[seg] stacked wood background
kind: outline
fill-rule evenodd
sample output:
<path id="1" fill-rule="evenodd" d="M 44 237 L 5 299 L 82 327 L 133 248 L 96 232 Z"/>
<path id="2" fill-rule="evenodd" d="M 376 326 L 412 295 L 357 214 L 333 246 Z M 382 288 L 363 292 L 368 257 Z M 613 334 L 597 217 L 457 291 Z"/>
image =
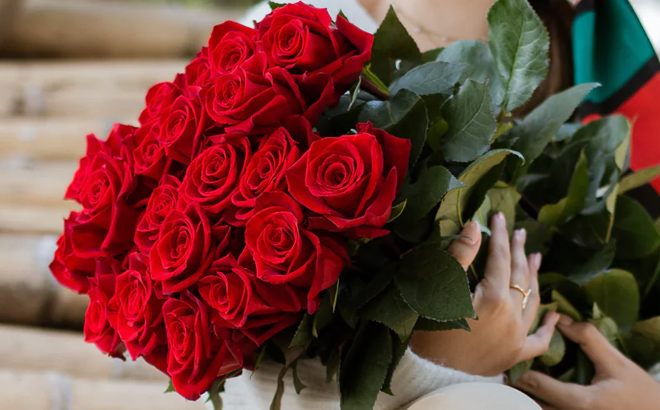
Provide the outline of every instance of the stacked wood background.
<path id="1" fill-rule="evenodd" d="M 115 121 L 135 124 L 148 88 L 158 82 L 172 79 L 176 73 L 182 71 L 193 50 L 198 49 L 208 36 L 212 26 L 227 18 L 236 18 L 237 12 L 185 12 L 180 19 L 168 9 L 157 9 L 152 6 L 128 6 L 124 8 L 98 0 L 24 0 L 23 10 L 0 44 L 0 55 L 49 55 L 123 58 L 99 60 L 0 59 L 0 262 L 0 410 L 201 410 L 207 407 L 202 402 L 190 403 L 175 394 L 164 394 L 168 382 L 165 376 L 143 362 L 124 362 L 103 356 L 94 346 L 85 344 L 81 330 L 88 299 L 57 285 L 47 268 L 52 259 L 56 240 L 62 229 L 62 220 L 77 204 L 61 199 L 85 149 L 85 135 L 95 133 L 103 139 Z M 0 0 L 0 11 L 7 3 L 18 0 Z M 167 60 L 145 59 L 168 56 Z M 141 60 L 126 60 L 140 55 Z"/>

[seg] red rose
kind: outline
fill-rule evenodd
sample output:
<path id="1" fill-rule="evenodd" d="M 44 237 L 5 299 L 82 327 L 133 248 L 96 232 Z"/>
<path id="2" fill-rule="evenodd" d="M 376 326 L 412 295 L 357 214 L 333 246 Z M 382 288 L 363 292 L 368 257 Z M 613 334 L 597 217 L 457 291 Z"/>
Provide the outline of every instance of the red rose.
<path id="1" fill-rule="evenodd" d="M 132 151 L 135 174 L 150 178 L 155 181 L 159 181 L 168 168 L 168 160 L 165 154 L 165 147 L 159 140 L 159 122 L 154 121 L 139 128 L 135 133 L 133 138 L 135 147 Z"/>
<path id="2" fill-rule="evenodd" d="M 124 359 L 123 353 L 124 347 L 118 335 L 108 321 L 108 304 L 115 291 L 115 285 L 116 273 L 118 269 L 116 262 L 103 258 L 99 258 L 97 264 L 95 276 L 89 279 L 90 285 L 90 289 L 88 293 L 89 301 L 85 316 L 84 329 L 85 341 L 89 343 L 94 343 L 102 352 L 114 357 Z"/>
<path id="3" fill-rule="evenodd" d="M 302 227 L 304 216 L 299 204 L 283 193 L 261 195 L 257 202 L 255 213 L 247 223 L 245 235 L 247 248 L 253 258 L 258 278 L 272 284 L 290 283 L 295 286 L 308 288 L 308 310 L 312 313 L 317 309 L 320 302 L 318 297 L 319 293 L 333 285 L 337 280 L 347 260 L 347 254 L 343 247 L 330 238 L 320 238 Z"/>
<path id="4" fill-rule="evenodd" d="M 341 16 L 337 17 L 336 27 L 326 9 L 320 9 L 301 3 L 291 4 L 276 9 L 259 24 L 258 29 L 264 51 L 268 57 L 270 65 L 283 67 L 295 75 L 301 75 L 300 81 L 307 90 L 314 90 L 312 98 L 317 98 L 328 85 L 334 86 L 334 101 L 327 101 L 328 105 L 334 103 L 358 78 L 364 66 L 371 58 L 371 50 L 373 42 L 373 36 L 351 24 Z"/>
<path id="5" fill-rule="evenodd" d="M 233 342 L 233 332 L 227 329 L 217 329 L 217 333 L 211 330 L 211 312 L 206 304 L 189 292 L 183 292 L 180 300 L 174 299 L 168 299 L 163 306 L 163 313 L 167 334 L 169 354 L 167 370 L 172 379 L 173 385 L 177 392 L 187 399 L 195 400 L 208 390 L 214 381 L 218 378 L 243 367 L 244 360 L 243 356 L 235 357 L 230 347 Z M 246 353 L 240 350 L 241 354 Z"/>
<path id="6" fill-rule="evenodd" d="M 242 329 L 246 328 L 251 329 L 264 326 L 264 322 L 270 325 L 268 331 L 272 335 L 291 325 L 286 319 L 293 317 L 297 319 L 300 315 L 292 315 L 285 314 L 299 312 L 304 308 L 305 294 L 291 288 L 287 285 L 273 285 L 261 282 L 252 271 L 240 266 L 233 256 L 228 256 L 214 262 L 207 275 L 202 278 L 198 284 L 199 293 L 206 302 L 219 313 L 220 317 L 235 327 Z M 276 295 L 277 301 L 273 306 L 266 302 Z M 257 338 L 256 343 L 260 345 L 263 341 Z M 262 298 L 261 293 L 266 294 L 266 299 Z"/>
<path id="7" fill-rule="evenodd" d="M 227 21 L 214 27 L 208 43 L 208 51 L 210 63 L 213 69 L 218 73 L 222 74 L 230 72 L 242 64 L 255 53 L 256 47 L 254 40 L 257 34 L 255 30 L 232 21 Z"/>
<path id="8" fill-rule="evenodd" d="M 136 186 L 135 180 L 126 157 L 117 157 L 113 148 L 97 140 L 94 136 L 89 135 L 87 156 L 80 160 L 80 167 L 67 191 L 67 198 L 76 199 L 83 207 L 83 211 L 75 216 L 75 220 L 68 220 L 66 228 L 69 232 L 72 249 L 77 256 L 84 258 L 93 258 L 107 252 L 112 255 L 124 252 L 132 246 L 135 227 L 139 212 L 129 203 Z M 122 153 L 128 151 L 122 148 Z"/>
<path id="9" fill-rule="evenodd" d="M 200 135 L 204 130 L 205 123 L 203 110 L 198 99 L 179 96 L 170 106 L 165 108 L 160 115 L 160 131 L 159 140 L 165 147 L 168 157 L 185 165 L 189 164 L 198 139 Z"/>
<path id="10" fill-rule="evenodd" d="M 136 229 L 135 242 L 139 249 L 146 254 L 150 251 L 153 245 L 157 240 L 159 236 L 161 226 L 168 215 L 176 208 L 179 197 L 178 191 L 180 183 L 176 178 L 170 175 L 165 175 L 161 181 L 159 187 L 154 190 L 150 197 L 145 211 L 140 218 L 139 222 Z"/>
<path id="11" fill-rule="evenodd" d="M 267 63 L 265 55 L 261 54 L 256 54 L 232 72 L 222 75 L 209 85 L 202 93 L 208 115 L 216 122 L 225 126 L 227 131 L 231 133 L 245 133 L 251 135 L 257 135 L 271 132 L 280 126 L 284 120 L 291 115 L 302 113 L 303 102 L 290 87 L 288 83 L 275 83 L 271 77 L 266 73 Z"/>
<path id="12" fill-rule="evenodd" d="M 94 276 L 96 264 L 94 257 L 87 258 L 78 256 L 74 253 L 71 241 L 71 231 L 66 227 L 71 227 L 79 214 L 75 212 L 71 212 L 70 216 L 65 222 L 65 227 L 64 234 L 58 239 L 57 243 L 58 247 L 55 253 L 54 258 L 49 267 L 51 272 L 57 281 L 64 286 L 78 293 L 87 293 L 89 289 L 89 278 Z"/>
<path id="13" fill-rule="evenodd" d="M 208 57 L 208 51 L 205 46 L 198 54 L 196 58 L 191 61 L 186 67 L 185 72 L 185 77 L 187 88 L 203 88 L 210 80 L 214 76 L 210 64 Z"/>
<path id="14" fill-rule="evenodd" d="M 109 302 L 109 320 L 123 341 L 133 360 L 142 357 L 148 362 L 164 372 L 166 371 L 167 341 L 163 324 L 162 309 L 163 301 L 158 298 L 156 288 L 157 284 L 152 281 L 148 273 L 148 267 L 141 255 L 134 253 L 129 256 L 129 269 L 116 278 L 116 291 L 114 296 Z"/>
<path id="15" fill-rule="evenodd" d="M 186 211 L 172 210 L 162 223 L 158 239 L 154 244 L 149 255 L 151 279 L 162 282 L 163 292 L 168 295 L 175 292 L 182 292 L 197 282 L 199 278 L 203 275 L 215 258 L 216 254 L 225 250 L 214 240 L 210 223 L 204 212 L 196 202 L 188 205 Z"/>
<path id="16" fill-rule="evenodd" d="M 183 198 L 190 202 L 198 203 L 208 212 L 212 215 L 217 215 L 232 205 L 231 197 L 238 188 L 239 178 L 243 173 L 251 155 L 250 142 L 246 136 L 237 136 L 226 139 L 222 138 L 214 138 L 217 144 L 212 145 L 197 156 L 190 165 L 183 180 L 180 191 Z"/>
<path id="17" fill-rule="evenodd" d="M 238 218 L 247 220 L 252 215 L 256 200 L 261 194 L 272 192 L 283 191 L 287 188 L 284 173 L 300 156 L 300 151 L 288 131 L 284 128 L 280 128 L 264 139 L 250 160 L 244 172 L 240 176 L 239 191 L 233 196 L 232 201 L 236 206 L 246 208 Z"/>
<path id="18" fill-rule="evenodd" d="M 171 105 L 178 96 L 183 95 L 182 89 L 183 90 L 185 83 L 184 75 L 178 74 L 174 82 L 164 82 L 156 84 L 149 89 L 146 96 L 146 106 L 139 117 L 139 121 L 141 125 L 149 123 L 158 118 L 163 110 Z"/>
<path id="19" fill-rule="evenodd" d="M 286 175 L 289 191 L 298 202 L 321 217 L 310 217 L 310 225 L 315 229 L 325 229 L 344 233 L 352 237 L 360 237 L 373 238 L 387 234 L 386 230 L 381 229 L 389 219 L 392 204 L 407 171 L 411 144 L 409 140 L 397 138 L 381 130 L 374 130 L 370 124 L 358 124 L 358 134 L 332 138 L 325 138 L 313 143 L 310 148 L 296 164 L 288 170 Z"/>

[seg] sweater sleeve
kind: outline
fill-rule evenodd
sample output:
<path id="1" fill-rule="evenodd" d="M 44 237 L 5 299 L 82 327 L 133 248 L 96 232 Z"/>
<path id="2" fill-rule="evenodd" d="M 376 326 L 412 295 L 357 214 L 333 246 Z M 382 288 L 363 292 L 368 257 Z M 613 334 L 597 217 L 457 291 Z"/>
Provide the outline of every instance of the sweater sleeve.
<path id="1" fill-rule="evenodd" d="M 403 357 L 392 378 L 391 389 L 394 397 L 380 392 L 374 410 L 397 410 L 402 409 L 416 400 L 440 388 L 460 383 L 481 382 L 503 383 L 504 379 L 502 375 L 494 377 L 484 377 L 472 375 L 445 367 L 420 357 L 408 349 Z"/>

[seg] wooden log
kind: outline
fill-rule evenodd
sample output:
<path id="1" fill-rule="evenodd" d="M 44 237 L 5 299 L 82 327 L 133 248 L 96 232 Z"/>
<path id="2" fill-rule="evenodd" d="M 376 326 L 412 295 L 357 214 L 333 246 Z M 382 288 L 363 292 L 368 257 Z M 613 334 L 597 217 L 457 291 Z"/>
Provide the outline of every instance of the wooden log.
<path id="1" fill-rule="evenodd" d="M 68 377 L 59 373 L 0 370 L 0 400 L 3 410 L 141 410 L 149 409 L 168 410 L 203 410 L 208 409 L 202 400 L 195 402 L 189 402 L 175 393 L 163 394 L 167 384 L 154 382 L 116 381 L 107 381 L 89 380 Z M 81 367 L 85 363 L 76 363 Z"/>
<path id="2" fill-rule="evenodd" d="M 64 331 L 15 326 L 0 325 L 0 355 L 3 359 L 0 366 L 3 370 L 28 371 L 52 371 L 78 378 L 105 380 L 120 379 L 143 380 L 152 380 L 167 384 L 167 377 L 159 371 L 141 359 L 135 362 L 130 360 L 124 361 L 108 357 L 100 352 L 94 345 L 85 343 L 83 334 L 79 332 Z"/>
<path id="3" fill-rule="evenodd" d="M 78 166 L 76 162 L 35 162 L 20 160 L 0 161 L 0 202 L 5 205 L 13 205 L 46 206 L 61 210 L 71 209 L 74 205 L 64 201 L 63 196 Z"/>
<path id="4" fill-rule="evenodd" d="M 87 297 L 83 295 L 77 295 L 56 283 L 49 270 L 48 266 L 52 259 L 56 247 L 55 243 L 57 239 L 57 235 L 30 235 L 0 234 L 0 258 L 3 262 L 0 266 L 0 322 L 50 326 L 54 325 L 81 328 L 87 303 Z"/>
<path id="5" fill-rule="evenodd" d="M 229 19 L 235 20 L 243 14 L 243 9 L 204 9 L 192 10 L 180 6 L 144 5 L 73 0 L 32 0 L 27 2 L 24 12 L 19 16 L 4 45 L 5 51 L 13 55 L 75 57 L 123 57 L 146 58 L 194 55 L 205 43 L 214 25 Z"/>
<path id="6" fill-rule="evenodd" d="M 130 120 L 116 118 L 100 119 L 79 119 L 62 117 L 31 119 L 13 117 L 0 121 L 0 160 L 5 159 L 20 158 L 32 161 L 70 161 L 77 162 L 80 157 L 84 155 L 86 146 L 85 138 L 87 134 L 93 133 L 103 140 L 115 122 L 131 123 Z"/>

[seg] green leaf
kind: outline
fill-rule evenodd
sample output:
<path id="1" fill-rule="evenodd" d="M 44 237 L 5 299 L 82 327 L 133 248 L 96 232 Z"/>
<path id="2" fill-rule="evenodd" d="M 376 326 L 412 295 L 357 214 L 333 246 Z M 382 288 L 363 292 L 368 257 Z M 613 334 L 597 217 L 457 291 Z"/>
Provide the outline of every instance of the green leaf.
<path id="1" fill-rule="evenodd" d="M 389 369 L 382 389 L 380 390 L 394 397 L 394 394 L 391 389 L 391 383 L 395 370 L 408 349 L 409 339 L 401 340 L 397 338 L 392 338 L 393 344 L 393 355 L 392 362 Z"/>
<path id="2" fill-rule="evenodd" d="M 268 3 L 271 9 L 271 11 L 281 7 L 283 7 L 287 5 L 287 3 L 281 3 L 270 1 Z"/>
<path id="3" fill-rule="evenodd" d="M 442 139 L 444 135 L 449 131 L 449 125 L 441 116 L 437 118 L 428 131 L 427 141 L 432 150 L 435 152 L 440 150 L 442 146 Z"/>
<path id="4" fill-rule="evenodd" d="M 396 94 L 399 90 L 406 89 L 415 93 L 421 96 L 439 94 L 446 98 L 451 95 L 455 84 L 459 82 L 464 66 L 459 64 L 450 63 L 439 61 L 435 61 L 418 66 L 408 72 L 399 79 L 392 83 L 390 89 L 392 94 Z"/>
<path id="5" fill-rule="evenodd" d="M 599 331 L 613 346 L 617 347 L 617 338 L 619 331 L 617 324 L 612 318 L 608 317 L 604 317 L 588 321 L 595 326 Z"/>
<path id="6" fill-rule="evenodd" d="M 568 316 L 577 321 L 582 321 L 582 316 L 569 300 L 565 298 L 562 294 L 555 290 L 552 290 L 552 301 L 557 304 L 557 311 Z"/>
<path id="7" fill-rule="evenodd" d="M 281 404 L 285 389 L 284 378 L 290 366 L 284 366 L 278 375 L 276 387 L 276 391 L 270 406 L 270 410 L 281 410 Z"/>
<path id="8" fill-rule="evenodd" d="M 525 0 L 498 0 L 492 7 L 488 14 L 489 36 L 489 45 L 499 73 L 504 89 L 503 107 L 505 111 L 510 112 L 525 103 L 532 95 L 534 91 L 546 76 L 548 69 L 549 36 L 541 20 Z"/>
<path id="9" fill-rule="evenodd" d="M 433 49 L 426 51 L 422 53 L 422 60 L 424 63 L 436 61 L 437 60 L 439 55 L 439 54 L 445 49 L 441 47 L 439 48 Z"/>
<path id="10" fill-rule="evenodd" d="M 400 293 L 395 286 L 390 285 L 387 290 L 381 293 L 365 305 L 358 313 L 362 318 L 380 323 L 386 326 L 392 330 L 399 336 L 400 340 L 405 340 L 409 338 L 412 332 L 419 315 L 403 300 Z"/>
<path id="11" fill-rule="evenodd" d="M 389 85 L 395 78 L 397 61 L 401 60 L 407 62 L 414 64 L 419 64 L 422 60 L 422 56 L 417 45 L 398 18 L 393 8 L 391 6 L 381 25 L 374 35 L 374 40 L 372 51 L 371 70 L 382 80 Z"/>
<path id="12" fill-rule="evenodd" d="M 545 365 L 551 367 L 558 365 L 563 359 L 566 351 L 566 346 L 563 338 L 560 332 L 556 328 L 551 339 L 548 351 L 540 357 L 540 361 Z"/>
<path id="13" fill-rule="evenodd" d="M 491 171 L 503 163 L 504 159 L 510 155 L 514 155 L 522 159 L 521 155 L 514 151 L 501 149 L 499 150 L 491 150 L 477 159 L 461 173 L 458 180 L 466 185 L 466 187 L 450 191 L 445 197 L 436 215 L 436 221 L 439 221 L 441 236 L 449 236 L 457 234 L 461 230 L 463 223 L 463 214 L 470 200 L 481 204 L 487 192 L 492 186 L 479 190 L 478 182 L 488 175 Z M 494 186 L 496 181 L 492 181 Z"/>
<path id="14" fill-rule="evenodd" d="M 570 279 L 579 284 L 582 284 L 594 278 L 603 272 L 611 266 L 615 256 L 616 250 L 616 241 L 611 241 L 598 251 L 583 265 L 574 267 L 572 272 L 570 274 Z"/>
<path id="15" fill-rule="evenodd" d="M 660 343 L 660 316 L 646 320 L 637 322 L 632 328 L 632 332 L 648 338 Z"/>
<path id="16" fill-rule="evenodd" d="M 504 91 L 497 70 L 495 63 L 488 45 L 482 42 L 473 40 L 460 40 L 452 43 L 442 50 L 437 57 L 437 61 L 444 61 L 454 63 L 460 63 L 466 65 L 460 82 L 463 83 L 467 79 L 471 79 L 481 83 L 488 84 L 493 104 L 498 106 L 502 101 Z"/>
<path id="17" fill-rule="evenodd" d="M 300 380 L 297 370 L 297 366 L 298 362 L 297 360 L 291 365 L 293 376 L 294 387 L 295 389 L 297 394 L 300 395 L 302 391 L 303 390 L 308 387 Z"/>
<path id="18" fill-rule="evenodd" d="M 469 325 L 466 319 L 461 319 L 453 321 L 447 321 L 441 322 L 430 319 L 424 318 L 419 318 L 415 326 L 415 330 L 422 331 L 436 331 L 457 330 L 461 330 L 470 331 Z"/>
<path id="19" fill-rule="evenodd" d="M 497 123 L 492 112 L 490 95 L 485 85 L 469 79 L 465 84 L 463 84 L 456 95 L 452 96 L 442 108 L 442 116 L 448 122 L 449 128 L 447 132 L 441 140 L 443 156 L 446 161 L 453 162 L 468 162 L 487 151 L 491 140 L 497 129 Z"/>
<path id="20" fill-rule="evenodd" d="M 613 318 L 622 332 L 628 332 L 638 319 L 639 311 L 640 297 L 637 282 L 634 276 L 629 272 L 617 269 L 604 272 L 583 285 L 593 297 L 601 311 L 609 317 Z"/>
<path id="21" fill-rule="evenodd" d="M 391 211 L 390 216 L 387 222 L 389 223 L 393 222 L 401 216 L 401 215 L 404 211 L 406 207 L 407 201 L 407 199 L 398 204 L 394 206 L 393 206 Z"/>
<path id="22" fill-rule="evenodd" d="M 403 298 L 413 310 L 424 317 L 440 321 L 448 321 L 475 317 L 471 296 L 466 274 L 459 262 L 437 245 L 427 245 L 415 249 L 403 256 L 399 271 L 395 277 L 395 282 Z"/>
<path id="23" fill-rule="evenodd" d="M 169 380 L 167 389 L 163 392 L 166 393 L 176 392 L 176 391 L 171 380 Z"/>
<path id="24" fill-rule="evenodd" d="M 334 313 L 332 303 L 333 301 L 328 293 L 326 293 L 323 298 L 320 306 L 318 310 L 315 314 L 313 318 L 312 330 L 312 334 L 314 338 L 318 338 L 319 332 L 329 325 L 332 322 Z"/>
<path id="25" fill-rule="evenodd" d="M 656 166 L 654 167 L 648 168 L 638 171 L 626 176 L 620 180 L 619 185 L 618 193 L 621 194 L 640 187 L 650 182 L 660 175 L 660 166 Z"/>
<path id="26" fill-rule="evenodd" d="M 406 90 L 401 90 L 395 94 L 392 98 L 386 101 L 371 101 L 366 104 L 359 117 L 361 122 L 365 122 L 370 121 L 374 126 L 385 130 L 398 137 L 410 140 L 412 144 L 410 158 L 410 166 L 413 166 L 421 153 L 425 143 L 429 121 L 425 103 L 421 97 L 413 92 Z"/>
<path id="27" fill-rule="evenodd" d="M 518 363 L 508 371 L 509 376 L 509 380 L 511 385 L 515 386 L 519 379 L 532 368 L 533 360 L 529 360 Z"/>
<path id="28" fill-rule="evenodd" d="M 568 190 L 567 196 L 555 204 L 549 204 L 542 207 L 538 216 L 538 220 L 543 223 L 549 225 L 558 225 L 564 223 L 571 218 L 579 214 L 584 207 L 586 190 L 589 185 L 589 177 L 587 160 L 584 154 L 581 154 L 580 158 L 575 168 Z"/>
<path id="29" fill-rule="evenodd" d="M 388 328 L 373 322 L 366 322 L 358 330 L 354 340 L 341 364 L 340 373 L 341 410 L 363 410 L 373 408 L 379 391 L 383 386 L 392 362 L 392 338 Z"/>
<path id="30" fill-rule="evenodd" d="M 612 236 L 617 240 L 617 258 L 630 259 L 640 258 L 649 255 L 658 250 L 660 246 L 660 232 L 642 205 L 634 200 L 624 196 L 620 196 L 617 201 Z"/>
<path id="31" fill-rule="evenodd" d="M 528 168 L 535 159 L 539 157 L 563 124 L 569 119 L 575 110 L 588 94 L 599 85 L 591 83 L 578 85 L 552 96 L 536 108 L 505 135 L 503 139 L 515 141 L 512 147 L 525 157 L 525 167 Z"/>
<path id="32" fill-rule="evenodd" d="M 405 182 L 398 197 L 406 199 L 407 205 L 401 216 L 395 225 L 395 230 L 397 233 L 402 232 L 413 223 L 425 217 L 442 199 L 449 192 L 456 189 L 464 187 L 447 169 L 441 166 L 437 166 L 422 170 L 417 181 L 413 184 Z"/>
<path id="33" fill-rule="evenodd" d="M 521 198 L 521 196 L 516 189 L 502 182 L 498 182 L 495 187 L 488 191 L 487 195 L 490 200 L 490 206 L 493 212 L 502 212 L 505 216 L 507 225 L 507 229 L 510 235 L 512 234 L 514 228 L 516 217 L 516 207 Z"/>
<path id="34" fill-rule="evenodd" d="M 305 314 L 294 335 L 291 342 L 289 347 L 300 347 L 307 348 L 311 344 L 314 339 L 313 332 L 313 317 L 308 314 Z"/>

